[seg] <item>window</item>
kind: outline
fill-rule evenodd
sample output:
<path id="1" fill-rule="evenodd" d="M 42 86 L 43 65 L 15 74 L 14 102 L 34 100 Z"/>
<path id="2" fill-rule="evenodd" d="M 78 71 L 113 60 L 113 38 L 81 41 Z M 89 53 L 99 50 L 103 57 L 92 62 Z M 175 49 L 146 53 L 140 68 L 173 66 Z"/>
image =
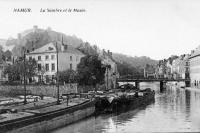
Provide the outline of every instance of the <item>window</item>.
<path id="1" fill-rule="evenodd" d="M 46 83 L 49 83 L 50 81 L 49 75 L 46 75 Z"/>
<path id="2" fill-rule="evenodd" d="M 67 50 L 68 49 L 68 45 L 64 45 L 64 50 Z"/>
<path id="3" fill-rule="evenodd" d="M 55 71 L 55 63 L 50 64 L 52 65 L 52 71 Z"/>
<path id="4" fill-rule="evenodd" d="M 72 70 L 72 64 L 70 64 L 70 70 Z"/>
<path id="5" fill-rule="evenodd" d="M 46 71 L 49 71 L 49 64 L 45 64 L 45 67 Z"/>
<path id="6" fill-rule="evenodd" d="M 72 56 L 70 56 L 70 61 L 72 61 Z"/>
<path id="7" fill-rule="evenodd" d="M 76 57 L 76 61 L 78 62 L 78 58 L 79 59 L 77 55 Z"/>
<path id="8" fill-rule="evenodd" d="M 50 51 L 54 49 L 52 47 L 48 47 L 48 51 L 49 49 Z"/>
<path id="9" fill-rule="evenodd" d="M 38 64 L 38 71 L 41 71 L 41 64 Z"/>
<path id="10" fill-rule="evenodd" d="M 51 59 L 54 60 L 55 59 L 55 55 L 51 55 Z"/>
<path id="11" fill-rule="evenodd" d="M 41 56 L 38 56 L 38 60 L 40 61 L 41 60 Z"/>
<path id="12" fill-rule="evenodd" d="M 40 74 L 38 77 L 38 82 L 41 82 L 42 80 L 42 76 Z"/>
<path id="13" fill-rule="evenodd" d="M 55 80 L 56 79 L 54 74 L 53 76 L 52 74 L 52 80 Z"/>
<path id="14" fill-rule="evenodd" d="M 48 60 L 49 58 L 48 54 L 47 56 L 46 54 L 45 59 Z"/>

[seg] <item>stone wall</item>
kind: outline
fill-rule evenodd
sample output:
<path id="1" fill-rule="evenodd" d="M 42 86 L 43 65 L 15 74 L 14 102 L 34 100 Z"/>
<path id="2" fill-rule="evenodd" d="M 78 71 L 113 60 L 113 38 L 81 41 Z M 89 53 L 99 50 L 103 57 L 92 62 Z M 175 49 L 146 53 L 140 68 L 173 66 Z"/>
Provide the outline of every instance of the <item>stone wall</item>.
<path id="1" fill-rule="evenodd" d="M 27 90 L 27 94 L 39 95 L 44 94 L 42 95 L 47 96 L 56 97 L 57 95 L 57 89 L 56 85 L 27 85 L 26 88 Z M 9 95 L 7 96 L 23 95 L 24 93 L 24 86 L 22 85 L 13 86 L 9 85 L 1 85 L 0 88 L 0 95 Z M 77 91 L 77 84 L 66 84 L 64 85 L 60 85 L 59 87 L 60 95 L 64 93 L 77 93 L 78 89 Z"/>

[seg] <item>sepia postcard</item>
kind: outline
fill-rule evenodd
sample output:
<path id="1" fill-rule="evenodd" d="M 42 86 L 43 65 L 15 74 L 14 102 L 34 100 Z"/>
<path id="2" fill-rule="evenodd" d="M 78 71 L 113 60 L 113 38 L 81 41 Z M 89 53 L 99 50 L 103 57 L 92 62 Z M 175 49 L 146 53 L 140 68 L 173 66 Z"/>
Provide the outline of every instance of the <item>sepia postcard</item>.
<path id="1" fill-rule="evenodd" d="M 200 18 L 200 1 L 196 0 L 0 0 L 0 133 L 122 133 L 145 132 L 200 132 Z"/>

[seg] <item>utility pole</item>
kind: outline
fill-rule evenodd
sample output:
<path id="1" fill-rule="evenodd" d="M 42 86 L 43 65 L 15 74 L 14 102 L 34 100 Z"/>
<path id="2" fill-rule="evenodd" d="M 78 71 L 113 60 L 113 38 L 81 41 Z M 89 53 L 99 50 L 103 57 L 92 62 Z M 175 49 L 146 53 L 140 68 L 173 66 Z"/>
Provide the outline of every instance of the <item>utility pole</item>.
<path id="1" fill-rule="evenodd" d="M 26 56 L 25 51 L 26 53 L 25 47 L 24 49 L 24 104 L 27 104 L 26 95 L 26 65 L 25 64 Z"/>
<path id="2" fill-rule="evenodd" d="M 58 52 L 57 41 L 56 44 L 56 49 L 57 63 L 57 83 L 56 81 L 57 85 L 57 104 L 60 104 L 59 95 L 60 95 L 59 92 L 59 82 L 58 69 Z"/>
<path id="3" fill-rule="evenodd" d="M 106 72 L 107 78 L 107 91 L 108 89 L 108 65 L 106 65 L 106 69 L 107 73 Z"/>

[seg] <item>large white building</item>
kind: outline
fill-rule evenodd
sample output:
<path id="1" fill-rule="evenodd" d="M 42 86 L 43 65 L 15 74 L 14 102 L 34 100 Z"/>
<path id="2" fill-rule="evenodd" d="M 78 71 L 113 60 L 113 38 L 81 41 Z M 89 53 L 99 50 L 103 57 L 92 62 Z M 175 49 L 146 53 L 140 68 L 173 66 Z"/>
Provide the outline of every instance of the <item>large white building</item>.
<path id="1" fill-rule="evenodd" d="M 33 58 L 37 61 L 38 65 L 38 77 L 36 77 L 33 79 L 28 79 L 30 80 L 34 80 L 37 82 L 42 80 L 47 83 L 54 78 L 57 71 L 57 60 L 56 43 L 57 43 L 58 53 L 58 71 L 63 71 L 69 69 L 76 70 L 78 63 L 79 65 L 80 60 L 84 55 L 83 53 L 78 50 L 74 48 L 70 45 L 62 45 L 61 43 L 54 42 L 50 42 L 52 43 L 47 44 L 40 48 L 34 50 L 29 53 L 26 54 L 26 58 L 30 59 Z"/>

